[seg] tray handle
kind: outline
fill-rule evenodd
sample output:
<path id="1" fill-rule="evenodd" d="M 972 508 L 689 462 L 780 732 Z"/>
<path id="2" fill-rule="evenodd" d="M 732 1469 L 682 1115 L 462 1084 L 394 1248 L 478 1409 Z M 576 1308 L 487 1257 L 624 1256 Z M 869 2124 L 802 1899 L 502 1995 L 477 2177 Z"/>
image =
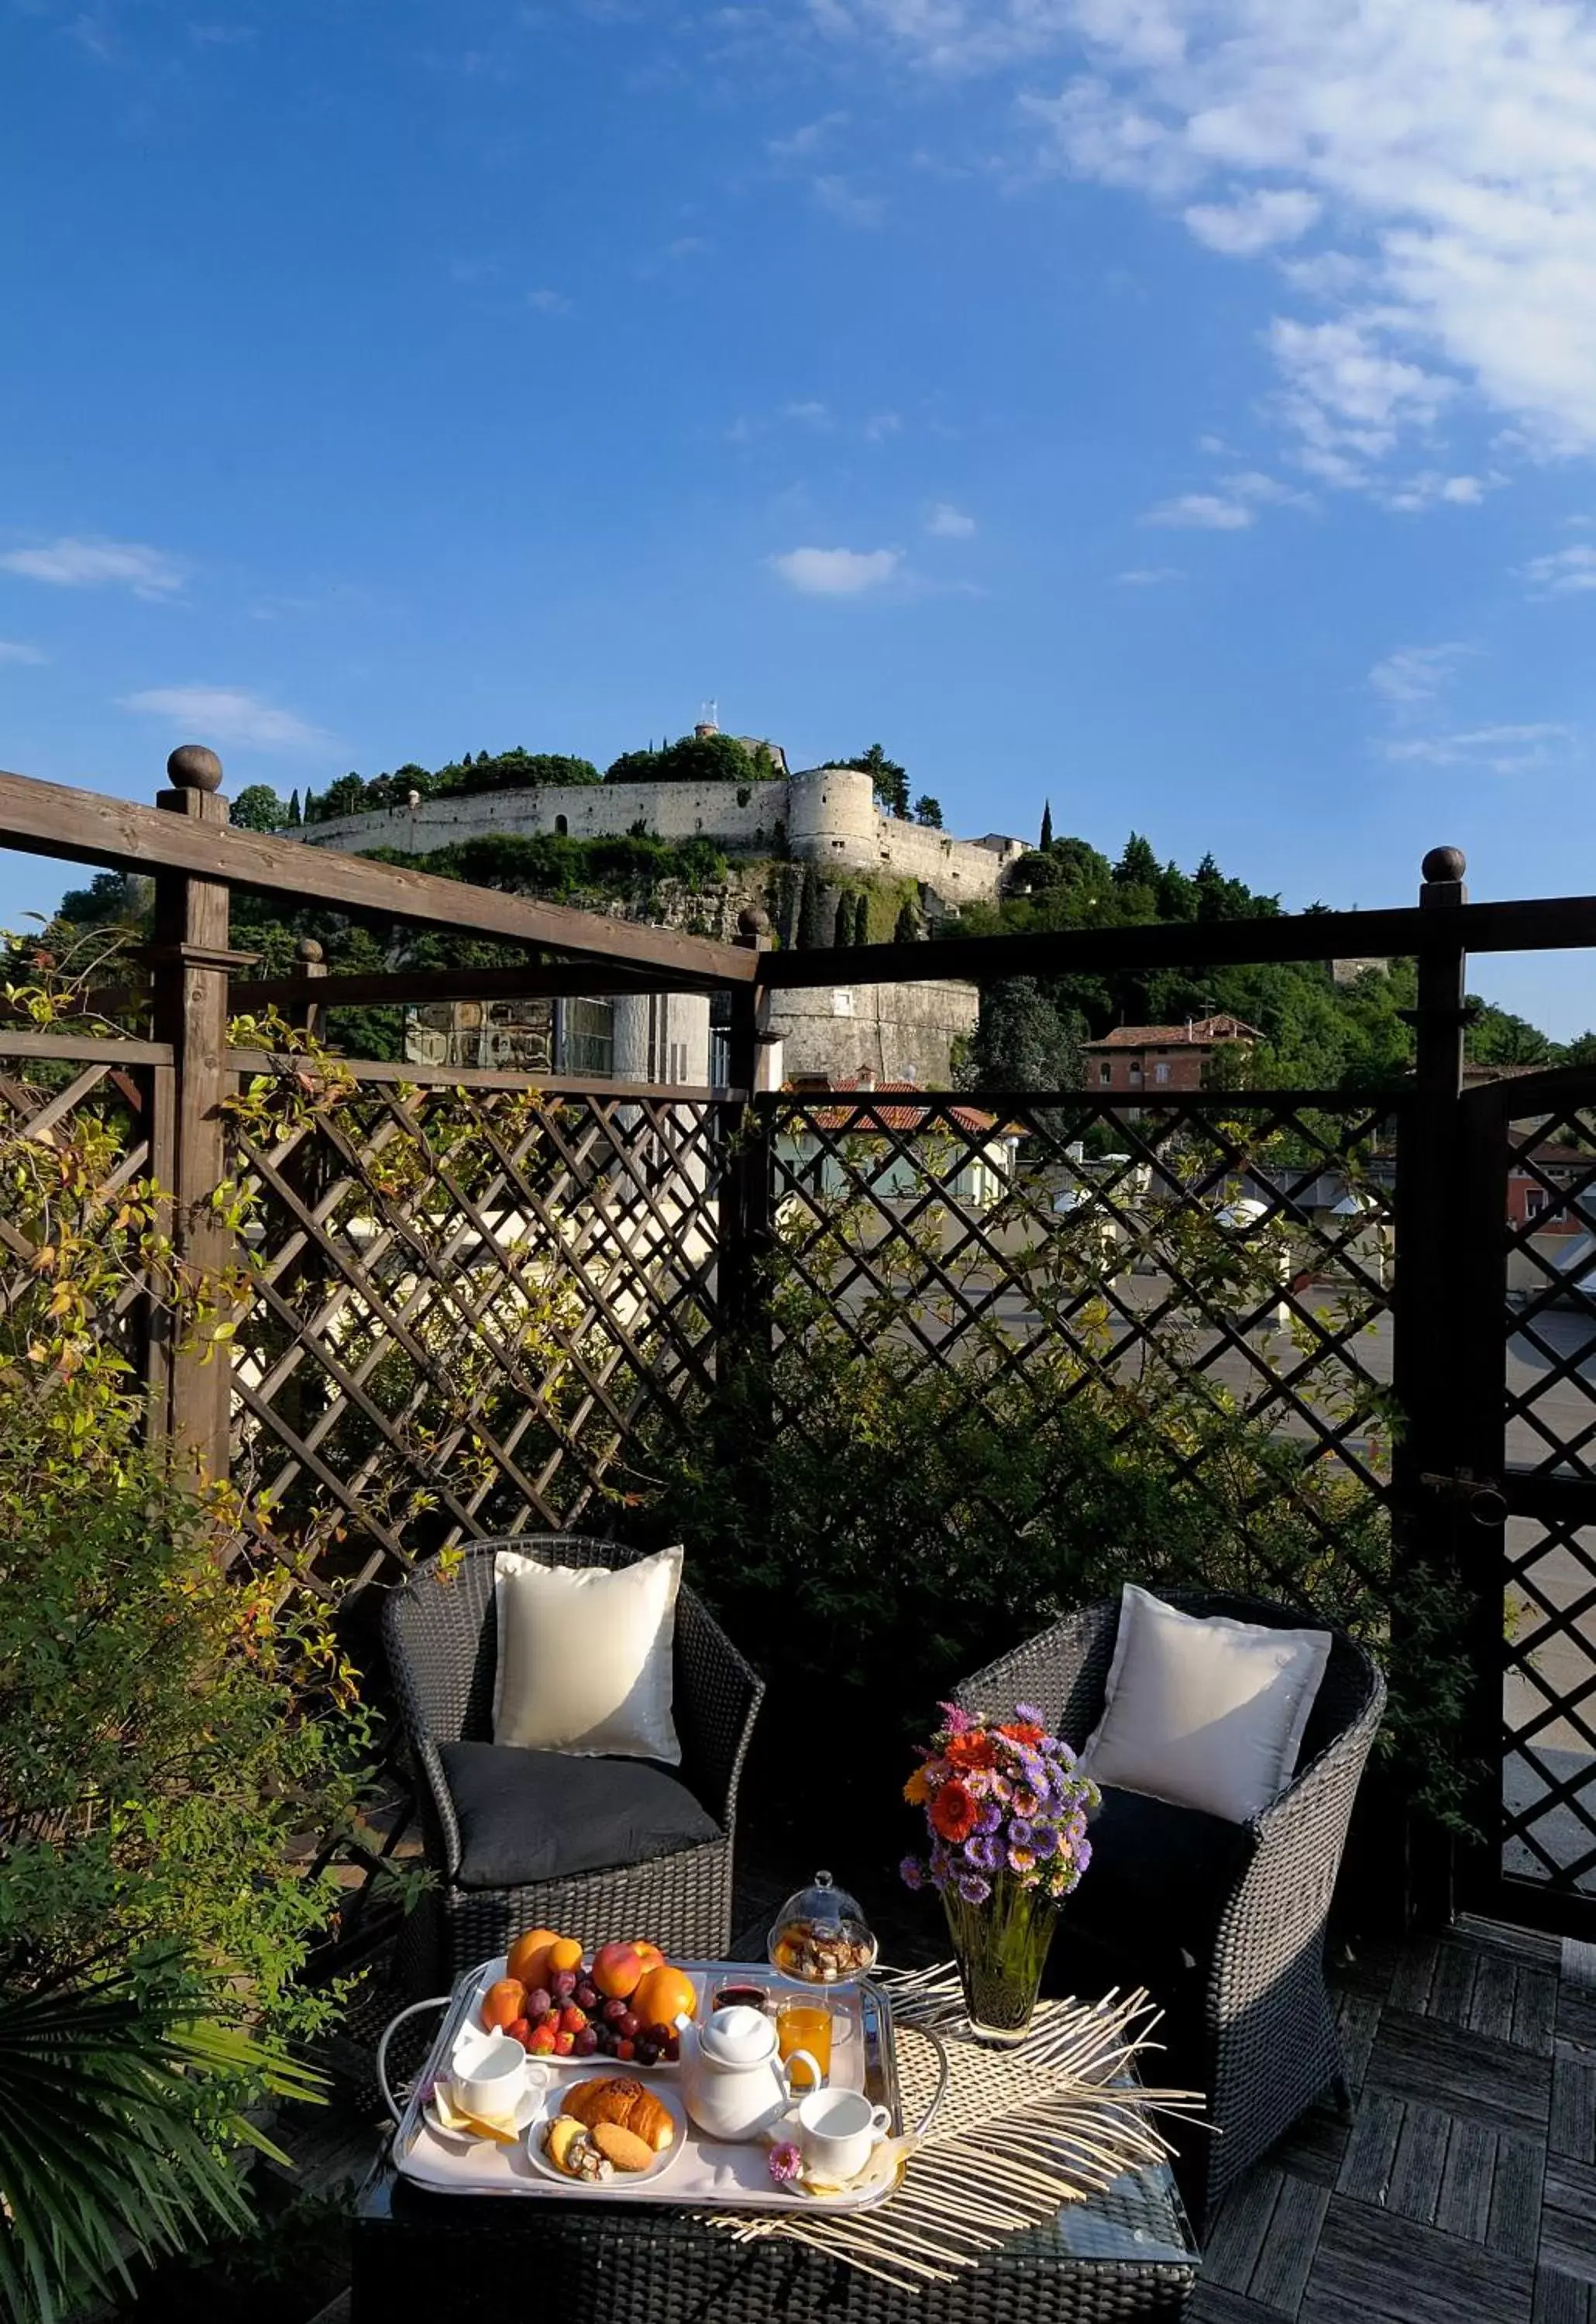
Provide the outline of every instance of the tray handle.
<path id="1" fill-rule="evenodd" d="M 913 2130 L 904 2134 L 907 2143 L 918 2144 L 927 2135 L 943 2106 L 948 2089 L 951 2068 L 948 2050 L 941 2038 L 929 2025 L 905 2019 L 897 2028 L 898 2034 L 910 2032 L 930 2043 L 936 2053 L 938 2067 L 937 2087 L 925 2113 Z"/>
<path id="2" fill-rule="evenodd" d="M 425 2011 L 449 2008 L 455 1997 L 452 1993 L 420 2000 L 409 2006 L 393 2017 L 385 2027 L 378 2043 L 375 2059 L 375 2074 L 383 2101 L 396 2126 L 403 2120 L 403 2109 L 395 2098 L 388 2080 L 386 2069 L 387 2056 L 392 2039 L 401 2026 L 410 2019 Z"/>

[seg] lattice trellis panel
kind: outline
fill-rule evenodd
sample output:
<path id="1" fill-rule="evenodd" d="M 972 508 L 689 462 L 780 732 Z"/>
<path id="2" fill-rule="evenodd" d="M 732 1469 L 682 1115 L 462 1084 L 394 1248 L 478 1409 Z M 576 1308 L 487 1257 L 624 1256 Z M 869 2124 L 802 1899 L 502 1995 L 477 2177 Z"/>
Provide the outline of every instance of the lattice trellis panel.
<path id="1" fill-rule="evenodd" d="M 1509 1495 L 1549 1489 L 1558 1499 L 1545 1513 L 1514 1517 L 1507 1529 L 1503 1717 L 1503 1868 L 1506 1873 L 1596 1895 L 1596 1108 L 1576 1106 L 1508 1125 L 1508 1306 L 1503 1382 L 1507 1483 Z"/>
<path id="2" fill-rule="evenodd" d="M 1510 1874 L 1554 1882 L 1596 1895 L 1596 1525 L 1515 1518 L 1508 1528 L 1508 1614 L 1504 1696 L 1503 1870 Z"/>
<path id="3" fill-rule="evenodd" d="M 331 1502 L 347 1519 L 344 1579 L 356 1587 L 401 1560 L 466 1537 L 603 1522 L 597 1509 L 641 1430 L 688 1428 L 714 1382 L 722 1121 L 713 1103 L 544 1096 L 525 1090 L 412 1088 L 392 1080 L 360 1082 L 338 1102 L 273 1137 L 239 1126 L 233 1168 L 257 1194 L 255 1304 L 238 1333 L 234 1370 L 235 1473 L 285 1511 Z"/>
<path id="4" fill-rule="evenodd" d="M 1032 1399 L 1038 1429 L 1083 1398 L 1127 1442 L 1158 1444 L 1170 1470 L 1248 1520 L 1248 1494 L 1277 1503 L 1286 1491 L 1330 1559 L 1349 1555 L 1343 1513 L 1383 1500 L 1389 1481 L 1393 1134 L 1383 1114 L 1338 1099 L 1188 1095 L 1152 1104 L 915 1096 L 769 1101 L 780 1245 L 778 1315 L 789 1332 L 837 1331 L 859 1351 L 891 1346 L 909 1382 L 956 1378 L 969 1397 Z M 778 1359 L 778 1423 L 805 1427 L 806 1369 Z M 1242 1425 L 1283 1449 L 1266 1479 L 1239 1473 L 1234 1449 Z M 1383 1588 L 1386 1560 L 1377 1554 L 1361 1578 Z"/>
<path id="5" fill-rule="evenodd" d="M 0 1317 L 14 1314 L 21 1294 L 36 1281 L 32 1269 L 41 1241 L 51 1233 L 51 1173 L 77 1153 L 88 1167 L 88 1181 L 69 1192 L 64 1208 L 72 1228 L 110 1245 L 125 1245 L 126 1268 L 122 1287 L 98 1322 L 128 1360 L 135 1377 L 143 1369 L 146 1323 L 145 1285 L 130 1235 L 119 1234 L 114 1223 L 121 1194 L 155 1174 L 152 1160 L 152 1085 L 149 1070 L 113 1061 L 8 1056 L 0 1042 L 0 1144 L 17 1149 L 0 1185 Z"/>
<path id="6" fill-rule="evenodd" d="M 1519 1216 L 1509 1221 L 1508 1237 L 1509 1307 L 1506 1403 L 1508 1462 L 1520 1472 L 1553 1471 L 1596 1481 L 1596 1108 L 1510 1125 L 1508 1139 L 1509 1202 Z"/>

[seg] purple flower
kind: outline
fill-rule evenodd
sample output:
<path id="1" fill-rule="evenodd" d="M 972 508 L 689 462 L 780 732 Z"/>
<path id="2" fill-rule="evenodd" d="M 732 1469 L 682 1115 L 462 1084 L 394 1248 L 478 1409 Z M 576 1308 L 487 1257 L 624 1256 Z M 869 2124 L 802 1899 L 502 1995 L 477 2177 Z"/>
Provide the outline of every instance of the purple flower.
<path id="1" fill-rule="evenodd" d="M 960 1706 L 950 1702 L 945 1702 L 938 1705 L 943 1713 L 946 1730 L 952 1736 L 969 1732 L 978 1722 Z"/>
<path id="2" fill-rule="evenodd" d="M 990 1835 L 998 1832 L 1003 1821 L 1001 1810 L 995 1803 L 989 1803 L 982 1807 L 978 1814 L 976 1827 L 977 1832 L 983 1835 Z"/>
<path id="3" fill-rule="evenodd" d="M 1007 1858 L 1009 1868 L 1017 1874 L 1024 1874 L 1035 1869 L 1037 1859 L 1033 1851 L 1029 1847 L 1011 1845 L 1008 1850 Z"/>
<path id="4" fill-rule="evenodd" d="M 1046 1730 L 1047 1723 L 1046 1714 L 1039 1709 L 1029 1703 L 1017 1703 L 1015 1707 L 1015 1718 L 1017 1723 L 1035 1726 Z"/>
<path id="5" fill-rule="evenodd" d="M 981 1871 L 989 1872 L 996 1869 L 1000 1861 L 1000 1850 L 997 1841 L 990 1836 L 979 1833 L 964 1844 L 964 1857 Z"/>
<path id="6" fill-rule="evenodd" d="M 1077 1845 L 1084 1840 L 1086 1831 L 1086 1818 L 1083 1810 L 1077 1809 L 1068 1819 L 1065 1827 L 1066 1835 L 1072 1844 Z"/>
<path id="7" fill-rule="evenodd" d="M 1012 1808 L 1017 1820 L 1027 1821 L 1035 1817 L 1041 1812 L 1042 1801 L 1035 1788 L 1015 1788 L 1012 1796 Z"/>
<path id="8" fill-rule="evenodd" d="M 797 2145 L 789 2142 L 781 2142 L 771 2147 L 767 2160 L 770 2180 L 779 2186 L 786 2186 L 798 2180 L 802 2171 L 802 2156 Z"/>
<path id="9" fill-rule="evenodd" d="M 991 1885 L 985 1878 L 975 1873 L 964 1873 L 958 1879 L 958 1892 L 963 1900 L 973 1904 L 982 1904 L 991 1896 Z"/>
<path id="10" fill-rule="evenodd" d="M 1074 1844 L 1073 1861 L 1077 1874 L 1084 1872 L 1092 1861 L 1093 1850 L 1090 1840 L 1084 1837 Z"/>
<path id="11" fill-rule="evenodd" d="M 1039 1823 L 1033 1828 L 1030 1837 L 1030 1844 L 1038 1858 L 1044 1860 L 1050 1858 L 1056 1854 L 1058 1845 L 1058 1834 L 1055 1827 L 1047 1823 Z"/>
<path id="12" fill-rule="evenodd" d="M 905 1856 L 899 1866 L 900 1879 L 912 1891 L 922 1889 L 926 1880 L 926 1868 L 919 1859 L 912 1856 Z"/>
<path id="13" fill-rule="evenodd" d="M 1009 1838 L 1011 1844 L 1029 1848 L 1033 1839 L 1033 1826 L 1029 1817 L 1022 1814 L 1016 1814 L 1010 1826 Z"/>

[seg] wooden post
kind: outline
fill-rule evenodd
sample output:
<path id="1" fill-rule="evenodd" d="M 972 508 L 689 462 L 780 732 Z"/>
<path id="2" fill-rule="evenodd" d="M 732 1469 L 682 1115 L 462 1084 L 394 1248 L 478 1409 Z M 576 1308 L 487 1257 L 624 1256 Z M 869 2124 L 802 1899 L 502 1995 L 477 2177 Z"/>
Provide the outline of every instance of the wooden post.
<path id="1" fill-rule="evenodd" d="M 748 1094 L 724 1108 L 723 1133 L 726 1152 L 720 1205 L 720 1246 L 717 1272 L 720 1298 L 720 1337 L 716 1353 L 716 1377 L 724 1390 L 736 1381 L 740 1392 L 735 1405 L 723 1411 L 723 1461 L 750 1480 L 760 1471 L 769 1439 L 771 1337 L 769 1291 L 763 1272 L 773 1233 L 771 1167 L 768 1110 L 757 1098 L 769 1004 L 767 989 L 758 982 L 732 988 L 728 1069 L 731 1084 Z M 757 953 L 771 945 L 768 917 L 752 908 L 742 914 L 738 944 Z"/>
<path id="2" fill-rule="evenodd" d="M 308 983 L 316 980 L 325 980 L 328 973 L 322 946 L 316 939 L 308 936 L 300 938 L 296 949 L 296 972 L 299 978 Z M 293 1009 L 293 1020 L 311 1039 L 325 1040 L 327 1010 L 308 993 Z"/>
<path id="3" fill-rule="evenodd" d="M 247 957 L 228 950 L 229 904 L 226 886 L 175 870 L 161 870 L 155 879 L 152 1003 L 154 1037 L 172 1044 L 175 1062 L 171 1082 L 173 1119 L 163 1147 L 171 1157 L 173 1240 L 187 1279 L 215 1275 L 233 1258 L 232 1236 L 212 1210 L 212 1195 L 226 1176 L 225 1125 L 219 1110 L 226 1082 L 227 970 Z M 225 1347 L 202 1364 L 198 1349 L 181 1342 L 170 1354 L 170 1431 L 202 1480 L 227 1475 L 230 1364 Z M 201 745 L 187 745 L 172 752 L 167 765 L 174 788 L 158 793 L 157 807 L 198 824 L 226 826 L 228 807 L 218 792 L 224 771 L 217 756 Z"/>
<path id="4" fill-rule="evenodd" d="M 1393 1291 L 1393 1391 L 1404 1426 L 1393 1451 L 1394 1571 L 1424 1567 L 1440 1575 L 1453 1570 L 1457 1554 L 1455 1507 L 1421 1481 L 1453 1470 L 1458 1459 L 1453 1369 L 1443 1351 L 1457 1347 L 1471 1319 L 1458 1313 L 1459 1107 L 1463 1084 L 1467 954 L 1462 937 L 1423 942 L 1418 957 L 1416 1008 L 1408 1014 L 1416 1033 L 1414 1085 L 1399 1120 L 1395 1196 L 1396 1265 Z M 1425 1925 L 1440 1925 L 1452 1916 L 1454 1882 L 1453 1850 L 1438 1829 L 1410 1826 L 1403 1839 L 1404 1917 Z M 1462 851 L 1443 846 L 1424 856 L 1420 909 L 1438 916 L 1467 903 Z M 1401 1651 L 1400 1622 L 1393 1622 L 1393 1646 Z"/>

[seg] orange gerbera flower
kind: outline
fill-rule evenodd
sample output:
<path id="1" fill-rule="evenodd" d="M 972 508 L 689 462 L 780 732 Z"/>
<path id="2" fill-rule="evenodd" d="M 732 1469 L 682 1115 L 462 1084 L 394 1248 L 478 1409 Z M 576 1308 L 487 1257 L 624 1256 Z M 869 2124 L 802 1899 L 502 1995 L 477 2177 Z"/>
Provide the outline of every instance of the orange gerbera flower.
<path id="1" fill-rule="evenodd" d="M 930 1789 L 925 1768 L 921 1766 L 914 1770 L 903 1787 L 903 1798 L 909 1805 L 920 1805 L 927 1800 Z"/>
<path id="2" fill-rule="evenodd" d="M 956 1770 L 992 1769 L 996 1764 L 996 1748 L 989 1737 L 982 1733 L 951 1736 L 943 1755 Z"/>
<path id="3" fill-rule="evenodd" d="M 942 1786 L 931 1801 L 928 1810 L 929 1821 L 940 1838 L 951 1844 L 962 1844 L 974 1831 L 978 1812 L 977 1804 L 966 1787 L 956 1776 Z"/>
<path id="4" fill-rule="evenodd" d="M 1044 1738 L 1044 1729 L 1036 1724 L 1028 1722 L 1011 1722 L 1001 1726 L 998 1730 L 1005 1738 L 1021 1745 L 1035 1748 Z"/>

